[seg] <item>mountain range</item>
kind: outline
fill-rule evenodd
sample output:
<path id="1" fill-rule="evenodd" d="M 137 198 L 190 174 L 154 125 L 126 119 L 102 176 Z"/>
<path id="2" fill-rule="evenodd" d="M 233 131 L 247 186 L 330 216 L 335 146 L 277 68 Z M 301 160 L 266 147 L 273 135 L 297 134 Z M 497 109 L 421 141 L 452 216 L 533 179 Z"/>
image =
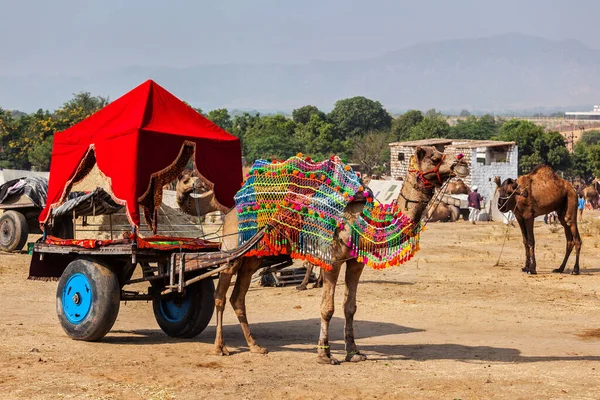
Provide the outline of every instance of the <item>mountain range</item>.
<path id="1" fill-rule="evenodd" d="M 188 68 L 129 66 L 83 76 L 52 76 L 46 75 L 0 76 L 0 104 L 3 108 L 33 111 L 39 108 L 55 109 L 77 92 L 86 91 L 113 99 L 148 79 L 152 79 L 188 103 L 206 110 L 217 108 L 271 110 L 290 110 L 310 103 L 328 111 L 337 100 L 359 95 L 380 101 L 389 111 L 436 108 L 443 110 L 492 110 L 497 111 L 535 108 L 585 110 L 600 102 L 600 51 L 573 40 L 556 41 L 516 33 L 483 38 L 447 40 L 417 44 L 373 58 L 347 61 L 312 61 L 302 64 L 249 64 L 239 63 L 202 65 Z"/>

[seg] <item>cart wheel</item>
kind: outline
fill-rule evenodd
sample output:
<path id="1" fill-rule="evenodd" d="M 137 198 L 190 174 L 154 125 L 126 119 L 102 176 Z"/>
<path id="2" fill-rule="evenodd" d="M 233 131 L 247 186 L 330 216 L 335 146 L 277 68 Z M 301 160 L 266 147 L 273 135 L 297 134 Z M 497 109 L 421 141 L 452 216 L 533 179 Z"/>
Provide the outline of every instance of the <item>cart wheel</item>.
<path id="1" fill-rule="evenodd" d="M 210 279 L 205 279 L 187 287 L 183 295 L 173 294 L 153 299 L 153 308 L 155 317 L 160 327 L 169 337 L 191 338 L 201 333 L 208 325 L 212 317 L 214 309 L 214 282 Z"/>
<path id="2" fill-rule="evenodd" d="M 8 211 L 5 211 L 0 218 L 0 249 L 4 251 L 20 251 L 24 246 L 27 241 L 28 235 L 28 226 L 26 218 L 22 213 L 12 210 Z"/>
<path id="3" fill-rule="evenodd" d="M 120 286 L 116 274 L 106 266 L 94 260 L 88 259 L 76 259 L 69 264 L 61 276 L 57 290 L 57 313 L 62 326 L 65 331 L 73 340 L 96 341 L 104 337 L 114 324 L 118 314 L 120 303 Z"/>

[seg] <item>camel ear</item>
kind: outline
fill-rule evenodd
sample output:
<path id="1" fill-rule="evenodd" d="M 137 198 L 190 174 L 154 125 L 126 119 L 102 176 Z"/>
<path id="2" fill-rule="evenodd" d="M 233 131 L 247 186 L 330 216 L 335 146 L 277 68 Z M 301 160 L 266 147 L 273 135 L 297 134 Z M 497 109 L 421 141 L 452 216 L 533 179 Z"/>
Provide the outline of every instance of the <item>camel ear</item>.
<path id="1" fill-rule="evenodd" d="M 497 187 L 501 187 L 501 180 L 500 176 L 495 176 L 494 181 L 496 183 Z"/>
<path id="2" fill-rule="evenodd" d="M 419 161 L 423 160 L 426 154 L 426 151 L 420 146 L 416 146 L 415 151 L 416 156 Z"/>
<path id="3" fill-rule="evenodd" d="M 183 173 L 181 173 L 180 175 L 179 173 L 178 180 L 178 181 L 182 180 L 183 176 Z"/>

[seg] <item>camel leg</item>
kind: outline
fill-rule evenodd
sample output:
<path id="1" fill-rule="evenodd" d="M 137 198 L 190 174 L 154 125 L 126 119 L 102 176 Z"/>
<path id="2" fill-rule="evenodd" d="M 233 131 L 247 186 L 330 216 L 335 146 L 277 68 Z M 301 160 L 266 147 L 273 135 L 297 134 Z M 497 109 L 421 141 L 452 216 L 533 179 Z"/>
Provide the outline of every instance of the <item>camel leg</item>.
<path id="1" fill-rule="evenodd" d="M 253 337 L 247 320 L 245 302 L 246 295 L 250 285 L 252 276 L 260 266 L 260 261 L 256 258 L 251 258 L 246 260 L 238 272 L 235 285 L 232 294 L 230 298 L 230 302 L 237 316 L 249 348 L 252 353 L 266 354 L 268 351 L 257 344 Z"/>
<path id="2" fill-rule="evenodd" d="M 322 288 L 323 286 L 323 270 L 321 269 L 319 269 L 319 275 L 316 282 L 313 284 L 313 288 Z"/>
<path id="3" fill-rule="evenodd" d="M 313 264 L 305 261 L 304 266 L 306 269 L 306 273 L 303 280 L 300 285 L 296 287 L 296 290 L 307 290 L 307 285 L 310 279 L 310 277 L 312 273 L 313 268 Z"/>
<path id="4" fill-rule="evenodd" d="M 564 216 L 559 215 L 558 218 L 562 226 L 563 226 L 566 240 L 566 249 L 564 258 L 559 268 L 553 270 L 553 272 L 558 273 L 562 273 L 564 270 L 568 261 L 570 255 L 574 246 L 574 240 L 570 225 L 566 220 Z"/>
<path id="5" fill-rule="evenodd" d="M 574 237 L 575 248 L 576 252 L 576 257 L 575 264 L 573 269 L 572 274 L 577 275 L 579 275 L 580 272 L 579 261 L 582 242 L 578 229 L 578 227 L 576 223 L 572 223 L 570 228 L 572 233 Z"/>
<path id="6" fill-rule="evenodd" d="M 527 231 L 527 238 L 529 249 L 530 261 L 529 268 L 526 272 L 529 274 L 537 274 L 536 269 L 535 249 L 534 226 L 534 217 L 529 219 L 525 220 L 525 223 Z"/>
<path id="7" fill-rule="evenodd" d="M 530 261 L 530 252 L 528 244 L 528 235 L 526 226 L 525 221 L 524 219 L 520 217 L 516 217 L 518 223 L 521 230 L 524 248 L 525 248 L 525 265 L 522 269 L 523 272 L 527 272 L 529 271 Z"/>
<path id="8" fill-rule="evenodd" d="M 223 336 L 223 315 L 226 295 L 233 276 L 242 265 L 243 260 L 236 260 L 231 265 L 231 267 L 221 272 L 219 276 L 219 279 L 215 294 L 216 324 L 215 353 L 218 355 L 230 355 L 224 343 Z"/>
<path id="9" fill-rule="evenodd" d="M 353 325 L 355 313 L 357 309 L 356 303 L 357 287 L 364 267 L 365 266 L 354 259 L 346 261 L 346 273 L 345 277 L 346 287 L 344 306 L 345 320 L 345 343 L 346 355 L 345 360 L 351 362 L 365 361 L 367 357 L 359 352 L 355 343 L 354 329 Z"/>
<path id="10" fill-rule="evenodd" d="M 322 364 L 327 364 L 336 365 L 340 362 L 331 356 L 328 338 L 329 324 L 334 312 L 334 300 L 335 290 L 340 271 L 341 263 L 334 263 L 334 264 L 331 270 L 322 272 L 323 277 L 323 287 L 321 307 L 321 324 L 320 335 L 318 343 L 318 362 Z"/>

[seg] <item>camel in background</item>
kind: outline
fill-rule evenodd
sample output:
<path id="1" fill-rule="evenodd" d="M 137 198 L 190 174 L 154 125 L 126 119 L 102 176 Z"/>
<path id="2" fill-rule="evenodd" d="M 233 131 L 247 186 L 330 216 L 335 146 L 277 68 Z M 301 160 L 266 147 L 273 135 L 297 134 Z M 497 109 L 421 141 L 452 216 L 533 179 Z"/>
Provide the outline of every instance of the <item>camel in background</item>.
<path id="1" fill-rule="evenodd" d="M 340 362 L 332 357 L 329 346 L 329 324 L 334 312 L 334 298 L 336 286 L 342 265 L 346 263 L 345 279 L 346 289 L 344 305 L 346 361 L 356 362 L 366 360 L 366 356 L 359 352 L 355 342 L 353 321 L 356 310 L 356 298 L 358 282 L 365 264 L 359 262 L 350 254 L 350 250 L 345 244 L 350 240 L 352 223 L 360 216 L 365 204 L 365 199 L 356 199 L 347 205 L 344 211 L 346 222 L 343 229 L 336 231 L 332 246 L 333 262 L 331 271 L 323 271 L 323 286 L 321 306 L 321 327 L 318 345 L 318 363 L 336 364 Z M 409 172 L 397 200 L 406 215 L 414 221 L 419 221 L 434 193 L 433 187 L 439 187 L 447 180 L 456 175 L 467 175 L 468 168 L 465 162 L 441 153 L 433 147 L 416 147 L 414 158 L 415 171 Z M 257 344 L 251 332 L 246 315 L 245 299 L 253 274 L 260 267 L 261 259 L 256 257 L 243 257 L 231 263 L 229 268 L 220 273 L 218 285 L 215 294 L 216 316 L 217 325 L 216 329 L 215 350 L 220 356 L 229 354 L 223 339 L 223 315 L 226 294 L 234 274 L 238 274 L 230 300 L 238 319 L 251 352 L 263 354 L 268 351 Z M 230 250 L 238 247 L 238 217 L 235 208 L 224 217 L 222 250 Z"/>
<path id="2" fill-rule="evenodd" d="M 536 274 L 535 244 L 534 233 L 534 219 L 539 216 L 548 214 L 555 210 L 559 220 L 564 229 L 566 240 L 566 252 L 562 263 L 559 268 L 553 270 L 553 272 L 562 273 L 574 246 L 576 251 L 576 259 L 572 274 L 579 274 L 579 262 L 581 242 L 577 224 L 577 193 L 569 182 L 557 176 L 550 166 L 544 165 L 539 165 L 531 173 L 519 177 L 515 180 L 508 178 L 501 185 L 499 176 L 495 178 L 499 193 L 498 202 L 498 208 L 500 212 L 505 213 L 509 211 L 513 211 L 521 229 L 526 256 L 525 265 L 522 271 L 531 274 Z"/>

